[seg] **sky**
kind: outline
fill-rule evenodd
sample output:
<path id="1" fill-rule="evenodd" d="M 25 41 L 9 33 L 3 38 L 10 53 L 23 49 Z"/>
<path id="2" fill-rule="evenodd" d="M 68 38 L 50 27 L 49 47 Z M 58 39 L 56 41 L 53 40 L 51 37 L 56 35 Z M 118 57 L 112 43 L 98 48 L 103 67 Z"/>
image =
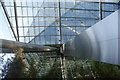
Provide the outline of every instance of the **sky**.
<path id="1" fill-rule="evenodd" d="M 10 28 L 8 24 L 7 19 L 6 19 L 4 14 L 3 13 L 3 9 L 1 7 L 1 3 L 0 6 L 0 39 L 14 40 L 12 37 L 12 31 L 11 33 Z"/>

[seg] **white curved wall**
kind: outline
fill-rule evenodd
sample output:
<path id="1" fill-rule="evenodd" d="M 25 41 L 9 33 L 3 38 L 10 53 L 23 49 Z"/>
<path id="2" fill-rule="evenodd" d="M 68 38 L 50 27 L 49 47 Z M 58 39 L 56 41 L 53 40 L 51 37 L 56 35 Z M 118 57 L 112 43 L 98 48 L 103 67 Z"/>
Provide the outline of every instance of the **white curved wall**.
<path id="1" fill-rule="evenodd" d="M 120 34 L 119 30 L 120 24 L 119 16 L 120 18 L 120 10 L 117 10 L 117 11 L 113 13 L 104 19 L 100 21 L 80 34 L 80 35 L 69 41 L 65 44 L 64 53 L 67 56 L 72 56 L 81 58 L 85 58 L 98 61 L 103 62 L 114 64 L 120 65 L 120 52 L 119 48 L 120 42 L 119 44 L 120 40 L 120 37 L 119 32 Z"/>

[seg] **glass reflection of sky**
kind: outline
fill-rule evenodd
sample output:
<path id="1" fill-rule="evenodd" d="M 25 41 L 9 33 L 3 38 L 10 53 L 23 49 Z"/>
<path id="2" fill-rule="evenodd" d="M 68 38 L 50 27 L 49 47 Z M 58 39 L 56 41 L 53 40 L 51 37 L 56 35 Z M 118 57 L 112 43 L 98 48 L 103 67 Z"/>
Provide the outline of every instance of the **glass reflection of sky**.
<path id="1" fill-rule="evenodd" d="M 41 1 L 33 0 L 19 0 L 21 1 L 16 0 L 17 10 L 17 15 L 18 25 L 19 29 L 20 41 L 24 42 L 28 42 L 32 40 L 34 42 L 35 42 L 34 39 L 36 36 L 43 37 L 49 37 L 45 35 L 47 35 L 53 31 L 55 34 L 57 30 L 58 32 L 58 28 L 54 29 L 55 30 L 46 27 L 54 26 L 58 27 L 59 25 L 59 7 L 58 2 L 59 0 L 39 0 Z M 99 3 L 81 2 L 78 1 L 80 0 L 74 1 L 76 0 L 60 0 L 61 1 L 60 5 L 61 17 L 61 25 L 64 27 L 65 24 L 67 27 L 63 29 L 62 28 L 62 33 L 67 33 L 66 38 L 68 34 L 68 36 L 70 39 L 69 35 L 74 34 L 74 30 L 77 32 L 80 32 L 85 30 L 86 29 L 99 21 Z M 10 18 L 12 24 L 14 28 L 16 34 L 16 27 L 15 20 L 14 9 L 13 0 L 7 1 L 9 0 L 5 0 L 5 5 Z M 104 10 L 102 13 L 103 18 L 104 18 L 110 14 L 117 9 L 117 4 L 116 6 L 112 4 L 102 4 L 102 9 Z M 59 38 L 59 32 L 56 33 L 58 33 L 56 37 L 57 38 Z M 78 26 L 89 26 L 87 27 L 77 27 Z M 63 39 L 63 40 L 67 39 L 65 42 L 69 39 L 68 38 Z M 102 0 L 103 2 L 106 1 L 107 3 L 107 0 Z M 51 34 L 50 36 L 52 37 L 55 36 Z M 93 0 L 87 0 L 89 1 L 95 1 Z M 48 33 L 47 33 L 43 31 L 48 31 Z M 42 36 L 39 36 L 39 34 L 42 34 Z M 70 29 L 72 33 L 70 34 L 70 30 L 69 32 Z M 112 2 L 112 1 L 113 0 L 109 1 Z M 49 30 L 49 31 L 47 30 L 48 28 Z M 96 0 L 98 1 L 100 0 Z M 76 27 L 74 27 L 75 25 Z M 72 35 L 74 36 L 76 35 Z M 46 40 L 45 38 L 44 40 Z"/>

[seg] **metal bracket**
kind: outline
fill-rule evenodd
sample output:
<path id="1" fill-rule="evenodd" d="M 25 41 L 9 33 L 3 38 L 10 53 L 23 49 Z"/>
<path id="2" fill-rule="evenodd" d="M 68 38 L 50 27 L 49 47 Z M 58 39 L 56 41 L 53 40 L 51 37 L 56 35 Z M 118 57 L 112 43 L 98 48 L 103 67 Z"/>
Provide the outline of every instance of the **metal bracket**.
<path id="1" fill-rule="evenodd" d="M 22 48 L 17 48 L 16 54 L 17 52 L 16 58 L 18 59 L 19 58 L 23 58 L 24 52 L 23 54 L 24 49 Z"/>

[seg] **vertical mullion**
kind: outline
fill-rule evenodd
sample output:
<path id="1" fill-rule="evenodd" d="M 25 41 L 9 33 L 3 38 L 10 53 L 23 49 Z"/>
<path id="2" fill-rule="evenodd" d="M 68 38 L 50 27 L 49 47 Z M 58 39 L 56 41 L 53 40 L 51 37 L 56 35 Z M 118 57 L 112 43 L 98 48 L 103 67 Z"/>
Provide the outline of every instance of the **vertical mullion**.
<path id="1" fill-rule="evenodd" d="M 102 20 L 102 2 L 103 1 L 99 0 L 99 20 Z"/>
<path id="2" fill-rule="evenodd" d="M 77 31 L 77 27 L 76 29 L 77 23 L 76 25 L 77 19 L 75 17 L 75 29 L 73 30 Z M 77 16 L 77 11 L 75 9 L 75 15 L 77 18 L 76 14 Z M 75 0 L 74 4 L 75 2 L 75 5 L 77 5 L 76 0 Z"/>
<path id="3" fill-rule="evenodd" d="M 36 26 L 40 26 L 39 23 L 39 18 L 40 12 L 39 14 L 39 10 L 38 6 L 39 8 L 38 4 L 38 0 L 37 3 L 37 9 L 38 13 L 37 11 L 38 19 L 38 25 Z M 40 28 L 38 29 L 39 31 L 38 30 L 39 33 L 36 34 L 39 34 L 40 32 L 40 30 Z M 40 44 L 40 40 L 39 43 L 37 44 Z M 40 36 L 38 36 L 38 37 L 39 37 Z"/>
<path id="4" fill-rule="evenodd" d="M 21 2 L 21 8 L 22 16 L 22 20 L 23 32 L 24 38 L 23 42 L 26 42 L 25 39 L 26 41 L 25 36 L 25 32 L 24 28 L 24 24 L 23 20 L 24 22 L 23 17 L 23 12 L 22 1 Z"/>
<path id="5" fill-rule="evenodd" d="M 39 24 L 39 26 L 40 26 L 40 23 L 42 23 L 40 22 L 41 19 L 40 18 L 38 18 L 38 24 Z M 40 36 L 39 36 L 39 44 L 41 44 L 41 39 Z M 39 11 L 38 12 L 39 13 L 39 17 L 41 13 L 40 13 L 40 10 L 42 11 L 41 9 L 38 8 Z M 40 29 L 41 27 L 39 27 L 39 35 L 41 33 L 41 29 Z M 41 5 L 42 6 L 42 4 Z M 38 7 L 39 7 L 39 6 Z"/>
<path id="6" fill-rule="evenodd" d="M 34 4 L 32 0 L 32 16 L 34 17 Z M 35 20 L 33 17 L 33 20 L 32 25 L 35 26 L 34 23 L 35 25 Z M 34 33 L 34 37 L 35 35 L 35 27 L 33 27 Z M 35 36 L 34 38 L 34 45 L 35 43 Z"/>
<path id="7" fill-rule="evenodd" d="M 57 12 L 56 12 L 56 8 L 53 8 L 54 9 L 55 17 L 54 18 L 55 21 L 56 21 L 56 16 L 58 15 L 56 14 Z M 54 24 L 54 29 L 56 33 L 57 33 L 56 29 Z M 54 2 L 54 7 L 56 6 L 56 3 Z M 55 42 L 57 43 L 57 38 L 56 38 Z M 51 38 L 50 40 L 52 40 Z M 53 35 L 52 36 L 53 36 Z M 57 37 L 57 36 L 56 36 Z"/>
<path id="8" fill-rule="evenodd" d="M 44 41 L 45 39 L 45 15 L 46 17 L 45 12 L 45 8 L 44 4 L 45 6 L 45 1 L 43 1 L 43 10 L 44 8 L 43 13 L 44 13 L 43 16 L 44 25 L 43 23 L 44 26 L 44 30 L 43 37 Z M 45 40 L 44 42 L 43 41 L 41 41 L 45 44 Z"/>
<path id="9" fill-rule="evenodd" d="M 62 44 L 62 33 L 61 29 L 62 31 L 61 26 L 61 9 L 60 0 L 58 0 L 58 11 L 59 23 L 58 21 L 59 25 L 59 29 L 60 35 L 59 34 L 60 38 L 59 43 Z"/>
<path id="10" fill-rule="evenodd" d="M 28 36 L 29 41 L 27 42 L 30 42 L 30 38 L 31 38 L 30 34 L 30 30 L 29 21 L 28 13 L 28 9 L 27 0 L 26 1 L 26 5 L 27 13 L 27 17 L 28 29 L 28 34 L 29 38 Z"/>

